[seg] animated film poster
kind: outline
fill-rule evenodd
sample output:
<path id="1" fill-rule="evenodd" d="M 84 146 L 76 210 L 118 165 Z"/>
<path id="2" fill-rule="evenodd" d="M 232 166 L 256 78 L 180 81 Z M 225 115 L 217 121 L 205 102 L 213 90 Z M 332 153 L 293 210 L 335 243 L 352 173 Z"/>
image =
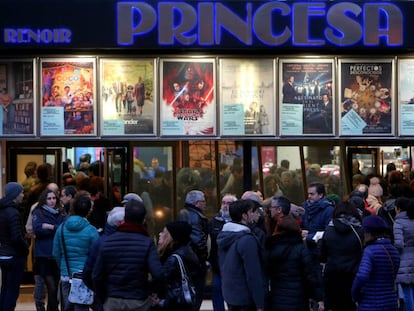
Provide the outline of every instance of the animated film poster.
<path id="1" fill-rule="evenodd" d="M 274 63 L 272 59 L 253 60 L 233 59 L 220 59 L 221 113 L 221 135 L 269 135 L 275 133 L 274 127 L 275 105 L 274 70 Z"/>
<path id="2" fill-rule="evenodd" d="M 414 135 L 414 59 L 400 59 L 399 62 L 399 88 L 398 86 L 399 94 L 398 100 L 399 106 L 399 131 L 400 135 Z"/>
<path id="3" fill-rule="evenodd" d="M 161 81 L 160 109 L 161 119 L 161 135 L 169 136 L 186 135 L 216 135 L 216 115 L 215 92 L 215 64 L 213 59 L 199 59 L 194 61 L 188 60 L 162 60 L 160 65 Z"/>
<path id="4" fill-rule="evenodd" d="M 333 60 L 316 59 L 318 60 L 281 60 L 279 69 L 280 73 L 280 99 L 281 103 L 280 122 L 280 127 L 281 135 L 332 135 L 334 130 L 334 112 L 335 108 L 333 104 L 334 99 L 333 82 Z"/>
<path id="5" fill-rule="evenodd" d="M 95 121 L 96 117 L 95 108 L 96 108 L 95 87 L 95 59 L 77 58 L 75 59 L 63 59 L 41 60 L 41 74 L 42 78 L 41 85 L 41 135 L 91 135 L 96 134 Z"/>
<path id="6" fill-rule="evenodd" d="M 14 136 L 23 135 L 34 135 L 35 116 L 34 99 L 37 95 L 34 85 L 34 59 L 28 60 L 4 60 L 0 61 L 0 101 L 1 105 L 0 114 L 0 119 L 2 122 L 0 128 L 0 135 L 10 135 Z"/>
<path id="7" fill-rule="evenodd" d="M 381 135 L 392 134 L 393 129 L 392 118 L 393 61 L 378 61 L 374 62 L 349 60 L 340 60 L 340 88 L 341 122 L 341 135 L 360 135 L 364 134 Z"/>
<path id="8" fill-rule="evenodd" d="M 154 133 L 155 115 L 154 111 L 155 107 L 154 102 L 154 67 L 155 61 L 152 57 L 151 59 L 125 60 L 103 59 L 101 62 L 100 72 L 101 76 L 101 93 L 102 135 L 127 135 L 131 134 L 136 135 L 146 134 L 153 135 Z"/>

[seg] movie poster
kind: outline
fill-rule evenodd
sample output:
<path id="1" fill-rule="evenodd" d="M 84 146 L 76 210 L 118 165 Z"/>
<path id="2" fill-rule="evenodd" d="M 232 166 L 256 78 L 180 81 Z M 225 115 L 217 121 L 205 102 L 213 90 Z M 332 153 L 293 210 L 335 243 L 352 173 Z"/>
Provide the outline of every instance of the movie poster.
<path id="1" fill-rule="evenodd" d="M 28 60 L 0 60 L 0 105 L 1 103 L 0 116 L 1 123 L 0 130 L 0 135 L 9 135 L 13 136 L 24 135 L 34 135 L 35 123 L 35 116 L 34 99 L 37 95 L 34 85 L 34 59 Z"/>
<path id="2" fill-rule="evenodd" d="M 220 59 L 221 115 L 221 135 L 266 135 L 275 134 L 275 112 L 274 61 L 271 59 L 251 60 L 235 59 Z"/>
<path id="3" fill-rule="evenodd" d="M 41 60 L 41 78 L 41 135 L 90 135 L 96 134 L 96 110 L 95 75 L 95 59 L 91 58 L 75 58 L 73 59 L 45 59 Z"/>
<path id="4" fill-rule="evenodd" d="M 154 89 L 155 59 L 149 59 L 119 60 L 109 59 L 102 59 L 100 65 L 100 89 L 102 124 L 102 135 L 139 135 L 146 134 L 153 135 L 154 133 L 156 118 L 155 119 Z"/>
<path id="5" fill-rule="evenodd" d="M 399 135 L 414 135 L 414 59 L 399 59 L 399 84 L 398 88 L 399 92 L 398 100 L 399 106 Z"/>
<path id="6" fill-rule="evenodd" d="M 383 135 L 392 134 L 393 130 L 392 114 L 393 68 L 393 60 L 376 61 L 374 62 L 366 60 L 359 61 L 351 60 L 340 60 L 339 64 L 340 72 L 340 94 L 341 116 L 341 135 Z"/>
<path id="7" fill-rule="evenodd" d="M 334 99 L 333 70 L 333 59 L 326 59 L 307 60 L 281 60 L 279 69 L 280 75 L 280 95 L 281 108 L 280 117 L 280 127 L 281 135 L 333 135 L 334 129 L 334 118 L 335 106 L 333 105 Z"/>
<path id="8" fill-rule="evenodd" d="M 205 59 L 189 60 L 161 60 L 160 70 L 161 76 L 160 105 L 161 135 L 166 136 L 197 135 L 216 135 L 216 114 L 215 91 L 215 63 L 213 59 Z"/>

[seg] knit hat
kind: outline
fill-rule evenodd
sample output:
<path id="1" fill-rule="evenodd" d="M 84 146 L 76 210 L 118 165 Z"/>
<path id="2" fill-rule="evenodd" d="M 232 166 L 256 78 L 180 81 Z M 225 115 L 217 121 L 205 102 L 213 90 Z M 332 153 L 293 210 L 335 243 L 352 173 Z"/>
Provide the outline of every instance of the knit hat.
<path id="1" fill-rule="evenodd" d="M 143 201 L 141 197 L 138 194 L 134 193 L 127 193 L 123 198 L 122 202 L 120 203 L 124 204 L 131 200 L 135 200 L 140 202 L 142 203 Z"/>
<path id="2" fill-rule="evenodd" d="M 372 177 L 370 180 L 370 184 L 368 188 L 368 194 L 370 194 L 376 197 L 377 198 L 379 198 L 383 196 L 383 190 L 380 184 L 380 181 L 378 177 Z"/>
<path id="3" fill-rule="evenodd" d="M 385 232 L 388 228 L 386 222 L 380 217 L 375 215 L 372 215 L 365 217 L 362 222 L 362 226 L 365 232 L 370 233 L 376 233 Z"/>
<path id="4" fill-rule="evenodd" d="M 190 237 L 192 230 L 192 228 L 190 224 L 184 221 L 174 221 L 167 224 L 166 227 L 171 236 L 175 242 L 179 242 L 181 244 L 186 244 L 190 241 Z"/>
<path id="5" fill-rule="evenodd" d="M 20 184 L 16 182 L 10 182 L 6 184 L 5 189 L 5 197 L 10 200 L 13 200 L 17 198 L 17 196 L 23 192 L 23 186 Z"/>

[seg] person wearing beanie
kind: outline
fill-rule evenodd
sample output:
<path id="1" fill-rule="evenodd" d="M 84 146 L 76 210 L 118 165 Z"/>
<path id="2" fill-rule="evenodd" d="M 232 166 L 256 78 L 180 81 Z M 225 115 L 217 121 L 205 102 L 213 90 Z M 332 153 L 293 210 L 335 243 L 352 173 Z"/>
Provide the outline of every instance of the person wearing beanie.
<path id="1" fill-rule="evenodd" d="M 381 217 L 374 215 L 363 218 L 362 225 L 364 232 L 364 238 L 365 246 L 359 268 L 352 286 L 352 296 L 354 301 L 358 303 L 358 310 L 398 310 L 398 297 L 395 284 L 396 277 L 400 264 L 400 257 L 396 248 L 392 245 L 391 241 L 387 236 L 387 225 Z"/>
<path id="2" fill-rule="evenodd" d="M 199 261 L 197 256 L 189 245 L 192 229 L 191 225 L 184 221 L 174 221 L 167 224 L 159 234 L 158 245 L 158 251 L 160 255 L 163 266 L 165 284 L 166 290 L 160 293 L 152 295 L 152 303 L 155 309 L 176 311 L 174 310 L 190 311 L 194 311 L 194 304 L 187 304 L 182 302 L 177 294 L 180 295 L 182 283 L 180 266 L 175 255 L 180 256 L 190 280 L 196 275 L 199 268 Z"/>
<path id="3" fill-rule="evenodd" d="M 368 189 L 368 195 L 366 200 L 368 204 L 367 210 L 373 215 L 377 215 L 378 214 L 378 210 L 382 207 L 383 203 L 382 201 L 383 191 L 381 184 L 380 186 L 380 181 L 378 177 L 373 177 L 370 179 L 370 183 Z"/>
<path id="4" fill-rule="evenodd" d="M 22 281 L 26 264 L 26 259 L 28 255 L 28 247 L 25 241 L 21 224 L 20 204 L 22 203 L 24 195 L 22 185 L 16 182 L 8 182 L 5 187 L 5 195 L 0 201 L 0 266 L 2 275 L 2 279 L 0 295 L 0 310 L 14 310 L 16 306 L 16 302 L 19 295 L 20 285 Z"/>
<path id="5" fill-rule="evenodd" d="M 280 219 L 273 235 L 267 239 L 267 245 L 268 257 L 267 259 L 268 265 L 267 269 L 270 281 L 270 299 L 269 310 L 287 311 L 294 310 L 309 310 L 309 297 L 317 301 L 319 310 L 323 309 L 324 304 L 323 300 L 324 296 L 322 284 L 317 272 L 317 267 L 318 263 L 314 261 L 311 254 L 303 242 L 300 227 L 296 219 L 288 213 Z M 308 292 L 311 287 L 312 291 Z M 273 206 L 272 209 L 277 209 Z"/>

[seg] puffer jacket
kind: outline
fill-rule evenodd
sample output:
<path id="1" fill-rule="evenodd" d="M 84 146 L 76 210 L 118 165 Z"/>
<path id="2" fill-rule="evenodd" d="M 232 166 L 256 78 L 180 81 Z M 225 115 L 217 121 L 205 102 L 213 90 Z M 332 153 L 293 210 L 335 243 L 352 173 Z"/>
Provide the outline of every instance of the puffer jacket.
<path id="1" fill-rule="evenodd" d="M 27 257 L 28 253 L 28 247 L 24 239 L 22 226 L 21 221 L 21 216 L 19 210 L 19 206 L 15 203 L 8 199 L 4 198 L 0 200 L 0 256 L 4 256 Z"/>
<path id="2" fill-rule="evenodd" d="M 90 246 L 100 237 L 95 227 L 90 224 L 85 218 L 76 215 L 72 215 L 63 223 L 59 226 L 54 237 L 53 246 L 53 255 L 60 268 L 61 276 L 68 277 L 77 272 L 82 271 L 86 260 L 87 259 Z M 63 250 L 62 235 L 62 228 L 63 232 L 68 262 L 70 271 L 68 271 Z"/>
<path id="3" fill-rule="evenodd" d="M 371 242 L 365 247 L 359 268 L 353 283 L 352 290 L 353 301 L 358 302 L 358 311 L 398 311 L 396 288 L 395 285 L 395 279 L 400 263 L 400 258 L 397 249 L 391 243 L 389 239 L 385 238 L 379 238 Z"/>
<path id="4" fill-rule="evenodd" d="M 268 261 L 268 270 L 271 290 L 270 295 L 271 309 L 281 311 L 302 311 L 309 310 L 308 303 L 309 298 L 313 298 L 317 301 L 323 301 L 323 288 L 322 281 L 319 277 L 317 271 L 319 263 L 314 261 L 309 251 L 304 244 L 299 233 L 290 233 L 288 234 L 275 235 L 267 239 L 267 248 L 269 256 Z"/>
<path id="5" fill-rule="evenodd" d="M 398 250 L 400 252 L 401 260 L 396 280 L 398 283 L 409 284 L 414 284 L 414 219 L 409 219 L 406 212 L 404 211 L 397 215 L 395 220 L 394 227 L 394 245 Z"/>
<path id="6" fill-rule="evenodd" d="M 92 275 L 93 287 L 101 302 L 105 302 L 108 297 L 116 298 L 146 300 L 152 292 L 149 284 L 148 275 L 151 274 L 155 287 L 160 286 L 163 276 L 163 269 L 154 243 L 143 226 L 129 222 L 125 222 L 118 227 L 116 232 L 108 236 L 102 243 Z"/>

